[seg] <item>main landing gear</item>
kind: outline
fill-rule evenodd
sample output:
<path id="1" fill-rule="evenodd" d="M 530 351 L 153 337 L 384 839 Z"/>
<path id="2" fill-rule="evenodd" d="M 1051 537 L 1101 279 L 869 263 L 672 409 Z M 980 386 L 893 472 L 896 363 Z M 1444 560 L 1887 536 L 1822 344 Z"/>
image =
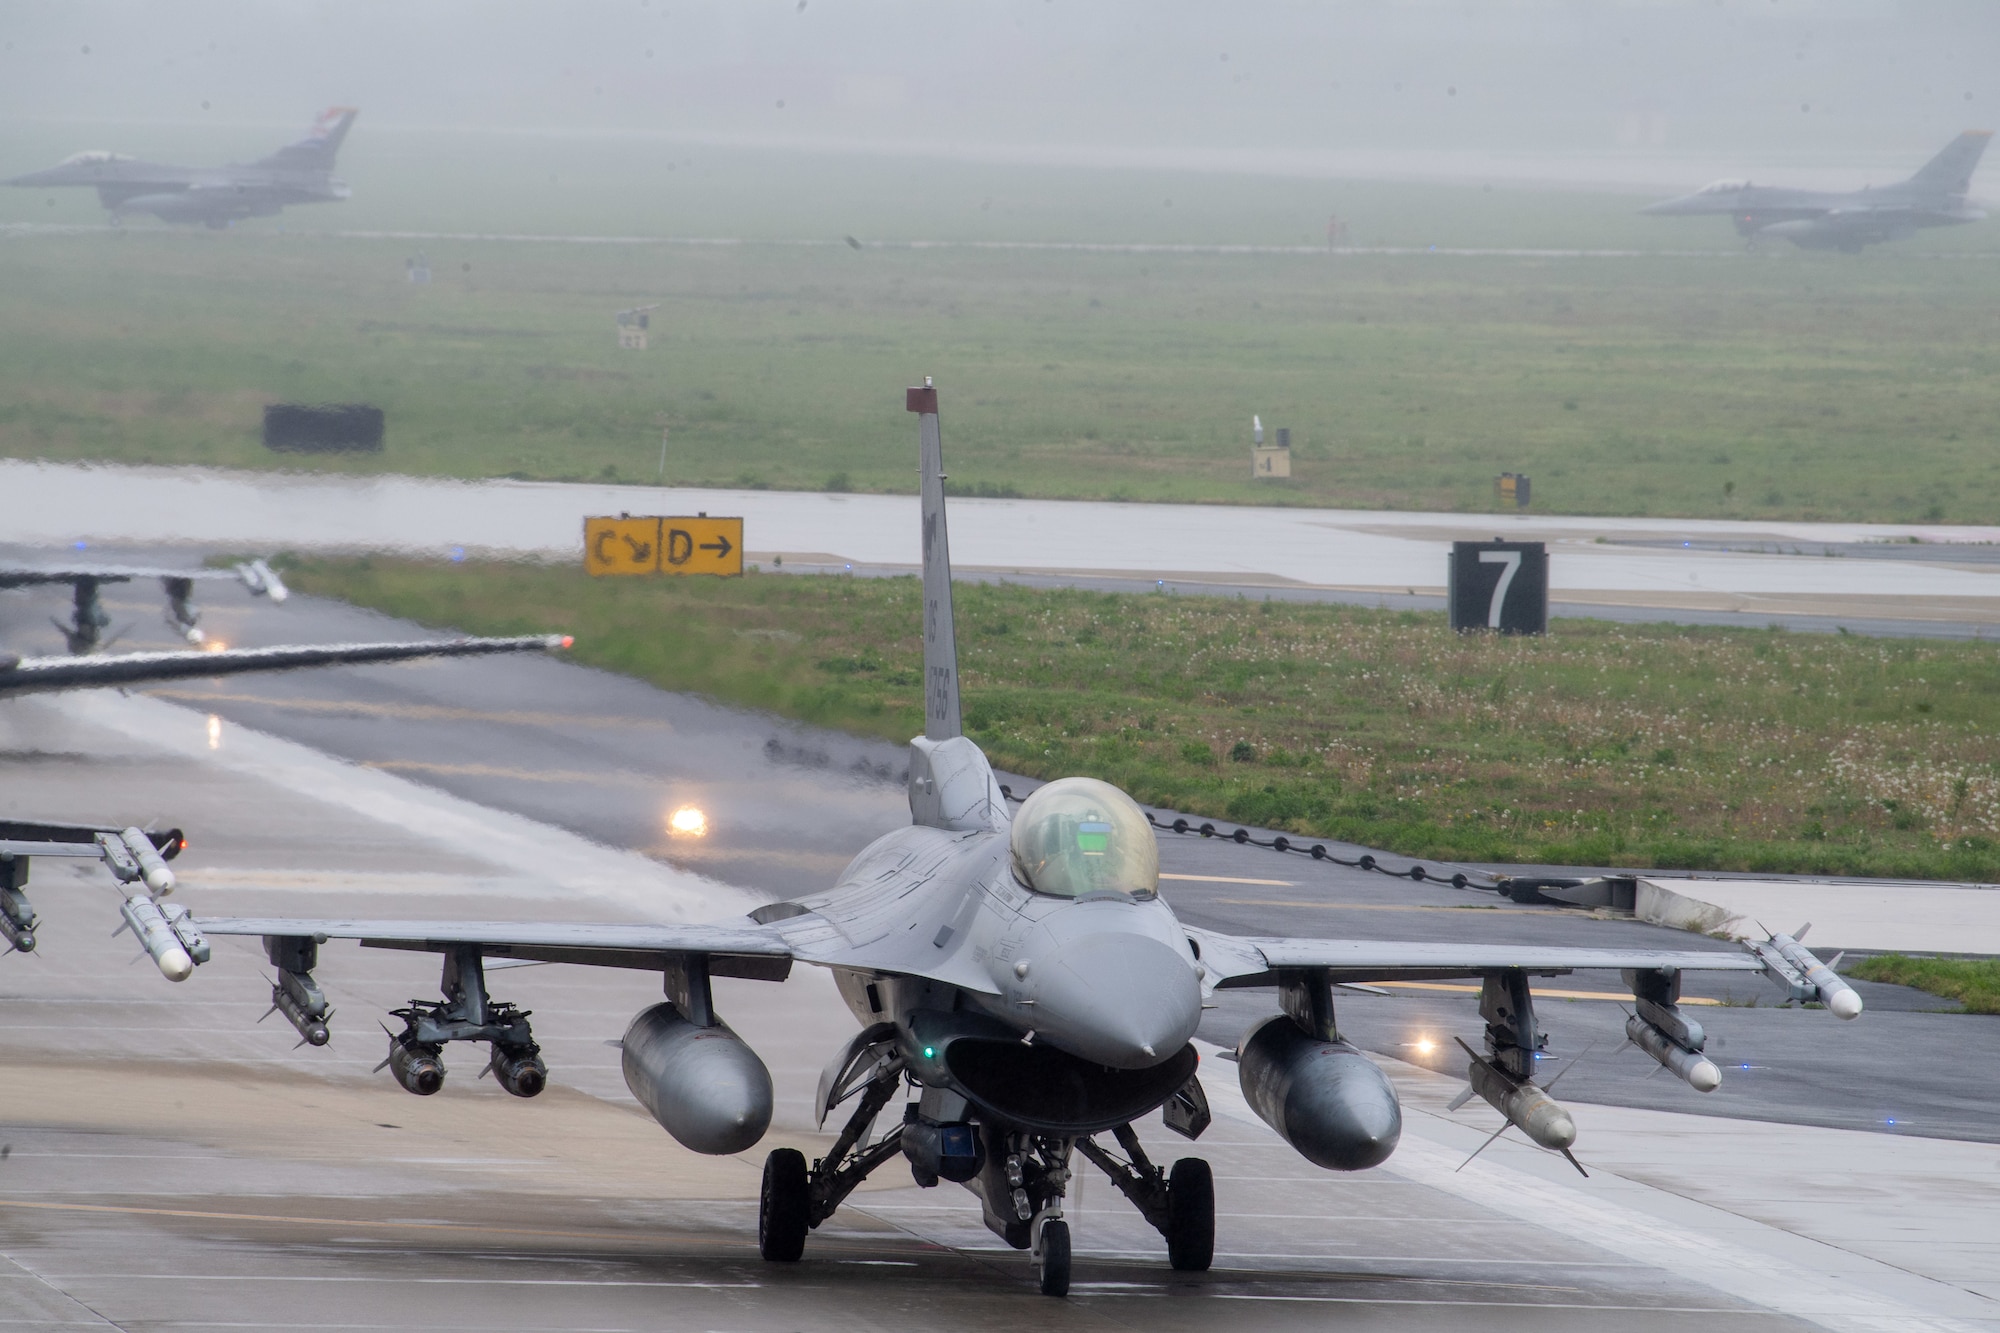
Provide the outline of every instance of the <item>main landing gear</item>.
<path id="1" fill-rule="evenodd" d="M 1088 1138 L 1077 1140 L 1076 1151 L 1101 1169 L 1167 1241 L 1170 1264 L 1176 1271 L 1205 1272 L 1212 1264 L 1214 1245 L 1214 1191 L 1211 1167 L 1203 1158 L 1181 1158 L 1166 1172 L 1150 1161 L 1130 1124 L 1118 1126 L 1112 1133 L 1126 1155 L 1123 1160 Z"/>
<path id="2" fill-rule="evenodd" d="M 980 1194 L 989 1214 L 988 1223 L 1013 1246 L 1028 1250 L 1040 1292 L 1065 1297 L 1071 1286 L 1073 1252 L 1070 1228 L 1062 1213 L 1071 1148 L 1102 1169 L 1166 1240 L 1170 1265 L 1179 1272 L 1201 1272 L 1212 1266 L 1215 1235 L 1214 1185 L 1210 1165 L 1201 1158 L 1181 1158 L 1166 1171 L 1150 1161 L 1129 1123 L 1113 1131 L 1123 1158 L 1085 1137 L 1067 1141 L 986 1129 L 980 1177 L 964 1182 Z M 802 1257 L 808 1233 L 826 1220 L 874 1168 L 900 1152 L 907 1124 L 895 1126 L 879 1141 L 858 1149 L 898 1081 L 893 1074 L 872 1085 L 828 1155 L 811 1164 L 797 1149 L 778 1148 L 767 1155 L 759 1198 L 758 1237 L 760 1256 L 771 1262 L 795 1262 Z M 935 1174 L 918 1182 L 937 1184 Z"/>
<path id="3" fill-rule="evenodd" d="M 873 1138 L 877 1118 L 906 1082 L 905 1064 L 895 1050 L 894 1030 L 885 1024 L 861 1033 L 827 1069 L 818 1094 L 822 1116 L 852 1097 L 856 1107 L 826 1155 L 810 1163 L 796 1148 L 777 1148 L 767 1155 L 759 1195 L 758 1244 L 766 1261 L 790 1263 L 801 1259 L 808 1234 L 828 1218 L 875 1169 L 896 1155 L 907 1159 L 917 1185 L 930 1189 L 946 1179 L 964 1185 L 979 1198 L 986 1226 L 1015 1249 L 1027 1250 L 1042 1294 L 1065 1297 L 1071 1288 L 1073 1241 L 1063 1208 L 1075 1153 L 1095 1164 L 1164 1236 L 1173 1269 L 1197 1273 L 1209 1269 L 1214 1253 L 1214 1186 L 1209 1163 L 1199 1158 L 1181 1158 L 1167 1171 L 1151 1162 L 1129 1122 L 1112 1129 L 1122 1157 L 1086 1137 L 1032 1132 L 979 1121 L 962 1095 L 930 1086 L 880 1138 Z M 1192 1140 L 1209 1124 L 1206 1100 L 1192 1081 L 1165 1109 L 1166 1126 Z"/>

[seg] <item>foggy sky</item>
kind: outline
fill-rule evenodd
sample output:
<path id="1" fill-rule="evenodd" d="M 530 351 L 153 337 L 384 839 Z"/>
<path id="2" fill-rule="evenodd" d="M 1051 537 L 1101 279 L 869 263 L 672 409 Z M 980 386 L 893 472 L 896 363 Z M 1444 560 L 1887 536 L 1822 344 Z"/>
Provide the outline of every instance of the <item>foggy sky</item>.
<path id="1" fill-rule="evenodd" d="M 556 5 L 464 0 L 195 0 L 167 5 L 136 0 L 12 1 L 0 9 L 0 121 L 151 126 L 190 157 L 195 142 L 267 147 L 271 132 L 297 130 L 325 104 L 361 105 L 367 127 L 641 135 L 714 141 L 912 149 L 953 154 L 1147 161 L 1365 161 L 1535 153 L 1816 164 L 1928 155 L 1954 132 L 2000 120 L 2000 6 L 1985 0 L 1653 0 L 1443 0 L 1191 3 L 1186 0 L 985 0 L 977 5 L 875 0 L 584 0 Z"/>

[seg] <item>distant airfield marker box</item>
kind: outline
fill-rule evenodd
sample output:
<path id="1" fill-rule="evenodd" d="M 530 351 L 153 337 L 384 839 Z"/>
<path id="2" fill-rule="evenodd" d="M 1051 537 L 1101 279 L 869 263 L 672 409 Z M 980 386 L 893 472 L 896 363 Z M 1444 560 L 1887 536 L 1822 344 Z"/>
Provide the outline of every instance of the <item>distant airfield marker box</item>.
<path id="1" fill-rule="evenodd" d="M 305 452 L 381 452 L 384 443 L 385 417 L 381 408 L 363 404 L 274 404 L 265 406 L 263 420 L 263 444 L 274 451 Z"/>
<path id="2" fill-rule="evenodd" d="M 590 517 L 585 519 L 584 556 L 586 571 L 593 576 L 623 576 L 649 574 L 737 576 L 743 574 L 743 518 L 679 517 L 640 517 L 622 515 L 615 517 Z"/>
<path id="3" fill-rule="evenodd" d="M 1530 478 L 1526 475 L 1509 472 L 1500 474 L 1495 480 L 1496 498 L 1502 506 L 1523 509 L 1529 507 L 1531 494 Z"/>
<path id="4" fill-rule="evenodd" d="M 1545 544 L 1538 542 L 1509 542 L 1497 539 L 1490 542 L 1454 542 L 1450 556 L 1448 591 L 1451 627 L 1455 630 L 1495 630 L 1504 634 L 1544 634 L 1547 630 L 1548 586 L 1548 558 Z"/>

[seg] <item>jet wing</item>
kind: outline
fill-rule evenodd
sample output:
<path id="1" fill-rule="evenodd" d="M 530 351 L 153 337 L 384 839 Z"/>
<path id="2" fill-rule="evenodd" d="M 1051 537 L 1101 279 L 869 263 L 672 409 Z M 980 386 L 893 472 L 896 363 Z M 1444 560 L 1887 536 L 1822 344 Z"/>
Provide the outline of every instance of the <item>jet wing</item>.
<path id="1" fill-rule="evenodd" d="M 70 567 L 44 567 L 38 566 L 0 567 L 0 587 L 15 587 L 76 582 L 87 578 L 103 582 L 119 582 L 148 578 L 168 578 L 239 581 L 239 575 L 233 570 L 205 569 L 176 569 L 103 565 Z"/>
<path id="2" fill-rule="evenodd" d="M 1275 985 L 1279 970 L 1324 969 L 1333 983 L 1480 977 L 1492 972 L 1518 970 L 1545 976 L 1581 970 L 1766 971 L 1766 962 L 1752 952 L 1724 948 L 1711 950 L 1662 950 L 1503 944 L 1477 944 L 1235 936 L 1189 927 L 1186 932 L 1199 948 L 1201 961 L 1219 988 Z"/>
<path id="3" fill-rule="evenodd" d="M 29 658 L 0 655 L 0 698 L 43 691 L 136 684 L 257 671 L 344 664 L 382 663 L 438 656 L 462 656 L 525 651 L 553 651 L 570 646 L 569 636 L 536 635 L 498 638 L 466 637 L 444 641 L 290 646 L 213 651 L 174 650 L 79 658 L 70 656 Z"/>
<path id="4" fill-rule="evenodd" d="M 476 946 L 483 956 L 659 970 L 678 956 L 709 956 L 712 973 L 781 980 L 789 968 L 792 950 L 777 930 L 750 922 L 680 925 L 395 920 L 198 917 L 195 922 L 204 934 L 322 940 L 353 939 L 368 947 L 440 952 L 459 946 Z M 730 959 L 744 960 L 732 968 Z"/>

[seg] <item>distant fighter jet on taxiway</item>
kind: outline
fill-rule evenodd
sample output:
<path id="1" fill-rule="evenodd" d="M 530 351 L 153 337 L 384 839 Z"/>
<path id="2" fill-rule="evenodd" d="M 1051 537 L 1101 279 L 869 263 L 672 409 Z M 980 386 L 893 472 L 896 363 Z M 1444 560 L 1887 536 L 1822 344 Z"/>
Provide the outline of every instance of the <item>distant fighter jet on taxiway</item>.
<path id="1" fill-rule="evenodd" d="M 1641 211 L 1653 216 L 1731 215 L 1739 234 L 1752 243 L 1768 238 L 1789 240 L 1799 247 L 1858 253 L 1865 245 L 1906 238 L 1921 229 L 1980 221 L 1988 214 L 1967 199 L 1971 178 L 1991 137 L 1991 131 L 1965 131 L 1906 181 L 1844 193 L 1757 186 L 1746 180 L 1719 180 L 1692 194 L 1652 205 Z"/>
<path id="2" fill-rule="evenodd" d="M 114 221 L 129 213 L 150 213 L 169 223 L 200 224 L 219 230 L 247 217 L 276 215 L 287 205 L 337 201 L 349 198 L 349 187 L 331 178 L 336 156 L 358 110 L 337 106 L 322 113 L 306 137 L 254 162 L 209 168 L 194 168 L 148 163 L 126 155 L 100 150 L 77 153 L 50 169 L 15 177 L 3 183 L 28 188 L 94 186 Z"/>

